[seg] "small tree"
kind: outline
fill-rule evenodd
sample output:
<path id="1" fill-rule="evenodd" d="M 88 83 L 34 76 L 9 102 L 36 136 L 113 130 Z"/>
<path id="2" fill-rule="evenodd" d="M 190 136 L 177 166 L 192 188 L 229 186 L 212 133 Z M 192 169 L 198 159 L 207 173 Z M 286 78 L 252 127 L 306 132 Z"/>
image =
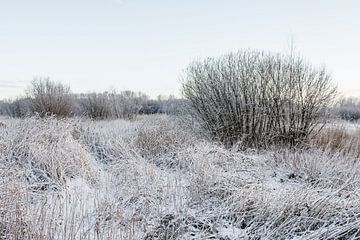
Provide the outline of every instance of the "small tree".
<path id="1" fill-rule="evenodd" d="M 49 78 L 41 79 L 43 78 L 38 78 L 33 80 L 30 87 L 27 91 L 27 94 L 31 101 L 31 106 L 34 112 L 38 113 L 42 117 L 43 117 L 49 114 L 54 115 L 61 117 L 66 117 L 71 115 L 73 108 L 73 100 L 71 94 L 70 87 L 62 84 L 51 81 Z"/>
<path id="2" fill-rule="evenodd" d="M 324 69 L 317 69 L 292 54 L 288 55 L 275 54 L 258 51 L 241 51 L 236 53 L 227 54 L 219 58 L 208 58 L 202 61 L 196 61 L 189 65 L 185 72 L 183 86 L 183 94 L 190 101 L 192 109 L 206 131 L 211 137 L 224 143 L 228 146 L 240 141 L 247 146 L 256 146 L 261 147 L 276 143 L 287 143 L 295 145 L 306 140 L 309 134 L 318 127 L 325 110 L 336 94 L 336 88 L 332 85 L 331 78 Z"/>

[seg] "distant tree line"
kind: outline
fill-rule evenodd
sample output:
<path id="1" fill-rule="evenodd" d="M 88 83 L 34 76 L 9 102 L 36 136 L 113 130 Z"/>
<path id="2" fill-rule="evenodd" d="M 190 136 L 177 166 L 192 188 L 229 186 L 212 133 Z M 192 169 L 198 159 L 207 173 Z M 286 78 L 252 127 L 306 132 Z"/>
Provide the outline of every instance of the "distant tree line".
<path id="1" fill-rule="evenodd" d="M 139 114 L 156 114 L 160 113 L 173 114 L 178 114 L 185 101 L 184 99 L 179 99 L 173 96 L 165 97 L 160 96 L 156 99 L 151 99 L 145 94 L 140 92 L 126 91 L 115 91 L 99 93 L 86 93 L 76 94 L 72 93 L 70 87 L 61 83 L 55 82 L 47 78 L 39 78 L 33 80 L 25 93 L 25 97 L 21 97 L 14 100 L 2 100 L 0 103 L 0 114 L 9 116 L 15 118 L 22 118 L 35 115 L 42 117 L 53 115 L 60 117 L 80 116 L 98 120 L 105 119 L 114 119 L 119 118 L 128 119 L 132 119 Z"/>
<path id="2" fill-rule="evenodd" d="M 347 98 L 343 98 L 339 100 L 335 108 L 335 110 L 334 112 L 343 119 L 345 120 L 352 121 L 358 121 L 360 118 L 360 100 L 359 98 L 349 97 Z"/>
<path id="3" fill-rule="evenodd" d="M 53 115 L 60 117 L 80 116 L 98 120 L 105 119 L 132 119 L 141 114 L 157 114 L 162 113 L 174 115 L 182 115 L 181 119 L 199 127 L 205 135 L 228 146 L 240 143 L 245 147 L 265 147 L 275 144 L 288 144 L 294 146 L 303 146 L 309 138 L 321 130 L 323 125 L 327 120 L 331 111 L 346 120 L 354 121 L 360 119 L 360 101 L 352 98 L 343 99 L 334 105 L 334 101 L 337 96 L 337 90 L 328 72 L 322 67 L 318 68 L 308 63 L 301 57 L 293 53 L 287 54 L 281 54 L 262 51 L 247 50 L 227 54 L 217 58 L 208 58 L 191 63 L 184 71 L 182 89 L 185 99 L 179 99 L 173 96 L 167 97 L 160 96 L 156 99 L 151 99 L 146 95 L 140 92 L 126 91 L 113 91 L 98 93 L 88 93 L 76 94 L 72 93 L 70 87 L 60 83 L 52 81 L 48 78 L 34 80 L 26 91 L 25 97 L 0 102 L 0 113 L 15 118 L 21 118 L 34 115 L 42 117 Z"/>

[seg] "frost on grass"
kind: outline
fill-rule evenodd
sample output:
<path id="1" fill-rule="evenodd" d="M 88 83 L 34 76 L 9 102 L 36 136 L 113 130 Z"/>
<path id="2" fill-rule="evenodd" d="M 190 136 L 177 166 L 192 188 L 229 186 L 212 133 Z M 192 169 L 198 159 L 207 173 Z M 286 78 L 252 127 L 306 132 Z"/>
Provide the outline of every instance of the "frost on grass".
<path id="1" fill-rule="evenodd" d="M 340 146 L 348 146 L 346 151 L 326 147 L 329 143 L 324 135 L 313 141 L 314 147 L 306 150 L 275 149 L 261 152 L 227 149 L 218 144 L 201 139 L 189 130 L 181 128 L 174 119 L 164 116 L 148 116 L 132 121 L 115 120 L 94 122 L 80 119 L 65 120 L 45 119 L 5 120 L 6 127 L 0 129 L 0 239 L 356 239 L 360 239 L 359 160 L 355 150 L 359 141 L 355 135 L 343 135 Z"/>

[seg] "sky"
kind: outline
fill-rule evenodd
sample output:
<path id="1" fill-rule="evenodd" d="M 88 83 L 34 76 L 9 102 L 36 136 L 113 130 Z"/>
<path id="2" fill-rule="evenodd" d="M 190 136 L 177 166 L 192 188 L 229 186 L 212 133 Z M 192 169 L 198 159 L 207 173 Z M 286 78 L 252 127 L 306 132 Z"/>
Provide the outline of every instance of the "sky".
<path id="1" fill-rule="evenodd" d="M 243 49 L 261 49 L 277 52 L 287 52 L 292 42 L 302 56 L 315 65 L 325 65 L 338 86 L 340 93 L 346 96 L 360 96 L 360 1 L 354 0 L 254 0 L 250 1 L 234 0 L 69 0 L 0 0 L 0 98 L 14 98 L 21 95 L 34 77 L 49 77 L 54 80 L 71 86 L 73 92 L 107 91 L 111 89 L 141 91 L 153 97 L 160 94 L 181 96 L 181 84 L 180 77 L 184 69 L 193 60 L 222 54 Z"/>

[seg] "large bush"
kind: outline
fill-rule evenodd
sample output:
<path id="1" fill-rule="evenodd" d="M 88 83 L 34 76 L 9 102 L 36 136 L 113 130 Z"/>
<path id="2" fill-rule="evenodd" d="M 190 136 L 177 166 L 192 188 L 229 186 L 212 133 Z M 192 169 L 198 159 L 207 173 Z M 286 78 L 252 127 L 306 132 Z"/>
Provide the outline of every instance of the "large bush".
<path id="1" fill-rule="evenodd" d="M 201 122 L 205 130 L 215 139 L 229 145 L 240 141 L 248 146 L 264 146 L 277 143 L 287 143 L 293 145 L 303 142 L 307 137 L 319 124 L 326 108 L 332 100 L 336 92 L 336 88 L 332 85 L 331 78 L 323 68 L 316 68 L 293 55 L 274 54 L 260 51 L 240 51 L 225 55 L 219 58 L 208 58 L 202 61 L 196 61 L 189 65 L 185 72 L 183 86 L 183 94 L 190 101 L 195 114 Z"/>

